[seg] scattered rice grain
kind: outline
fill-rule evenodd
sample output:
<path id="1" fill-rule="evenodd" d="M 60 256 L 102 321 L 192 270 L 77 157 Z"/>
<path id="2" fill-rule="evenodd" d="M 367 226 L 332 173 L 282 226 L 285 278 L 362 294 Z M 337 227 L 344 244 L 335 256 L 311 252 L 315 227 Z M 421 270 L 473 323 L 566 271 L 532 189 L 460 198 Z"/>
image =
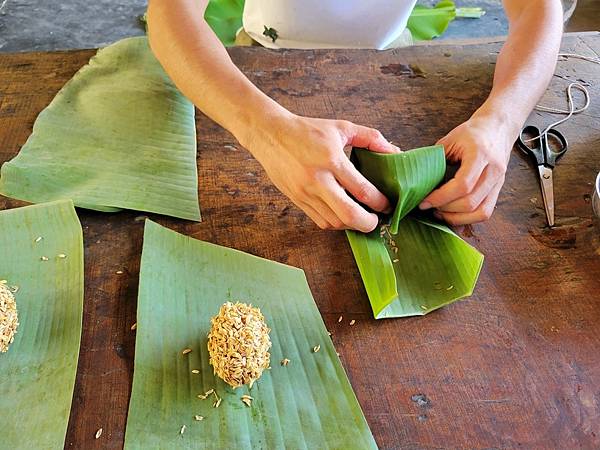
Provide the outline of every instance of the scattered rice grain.
<path id="1" fill-rule="evenodd" d="M 313 352 L 315 353 L 319 351 L 320 349 L 320 345 L 316 345 L 318 346 L 313 347 Z"/>
<path id="2" fill-rule="evenodd" d="M 101 436 L 103 432 L 103 428 L 99 428 L 96 432 L 95 435 L 95 439 L 99 439 Z"/>
<path id="3" fill-rule="evenodd" d="M 197 369 L 193 369 L 191 372 L 194 374 L 198 374 L 201 372 Z"/>
<path id="4" fill-rule="evenodd" d="M 184 355 L 188 354 L 192 352 L 192 349 L 188 348 L 187 348 L 183 350 L 182 353 Z"/>
<path id="5" fill-rule="evenodd" d="M 129 328 L 133 331 L 137 329 L 137 322 L 136 322 Z"/>
<path id="6" fill-rule="evenodd" d="M 352 326 L 357 322 L 353 319 L 353 320 L 350 321 L 349 325 Z"/>
<path id="7" fill-rule="evenodd" d="M 183 435 L 186 429 L 186 425 L 182 425 L 181 429 L 180 430 L 180 435 Z"/>
<path id="8" fill-rule="evenodd" d="M 49 259 L 49 258 L 45 256 L 41 256 L 41 261 L 48 261 Z"/>
<path id="9" fill-rule="evenodd" d="M 290 362 L 290 360 L 286 358 L 285 357 L 282 361 L 281 359 L 281 365 L 283 366 L 287 366 Z"/>
<path id="10" fill-rule="evenodd" d="M 198 397 L 199 398 L 203 400 L 207 398 L 208 398 L 208 396 L 214 393 L 214 389 L 210 389 L 203 394 L 199 394 Z"/>
<path id="11" fill-rule="evenodd" d="M 204 419 L 204 417 L 200 415 L 195 415 L 194 418 L 194 420 L 199 421 L 205 420 Z"/>

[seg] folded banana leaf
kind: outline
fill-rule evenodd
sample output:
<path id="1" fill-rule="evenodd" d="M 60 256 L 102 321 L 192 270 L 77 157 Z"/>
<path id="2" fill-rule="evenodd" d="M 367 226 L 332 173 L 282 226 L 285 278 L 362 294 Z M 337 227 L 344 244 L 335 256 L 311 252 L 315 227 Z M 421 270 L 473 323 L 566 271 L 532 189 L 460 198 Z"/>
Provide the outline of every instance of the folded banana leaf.
<path id="1" fill-rule="evenodd" d="M 133 385 L 125 439 L 125 449 L 173 448 L 224 449 L 318 449 L 377 448 L 312 296 L 302 270 L 263 259 L 245 253 L 189 238 L 147 220 L 144 236 L 137 315 L 137 331 Z M 207 338 L 211 318 L 225 301 L 244 301 L 260 308 L 271 331 L 271 370 L 266 370 L 250 390 L 245 386 L 234 390 L 214 375 L 208 361 Z M 203 400 L 196 396 L 212 390 L 223 400 L 215 407 L 215 393 Z M 249 407 L 242 402 L 241 395 L 249 395 L 254 399 Z M 287 367 L 279 362 L 289 358 Z"/>
<path id="2" fill-rule="evenodd" d="M 82 230 L 71 201 L 59 201 L 0 212 L 0 279 L 6 280 L 8 285 L 14 287 L 20 323 L 14 341 L 6 353 L 0 353 L 0 449 L 62 449 L 68 422 L 77 366 L 81 332 L 83 297 L 83 255 Z"/>
<path id="3" fill-rule="evenodd" d="M 151 52 L 146 36 L 122 40 L 99 51 L 61 90 L 34 123 L 33 132 L 16 157 L 2 166 L 0 174 L 0 194 L 36 203 L 61 199 L 72 199 L 77 207 L 113 212 L 123 208 L 158 213 L 191 220 L 200 220 L 197 190 L 196 145 L 194 107 L 175 87 Z"/>
<path id="4" fill-rule="evenodd" d="M 483 262 L 484 256 L 447 227 L 420 214 L 411 212 L 443 179 L 446 166 L 443 146 L 431 146 L 397 154 L 381 154 L 362 149 L 353 149 L 352 160 L 358 169 L 396 205 L 391 220 L 367 234 L 347 230 L 347 235 L 376 319 L 419 315 L 423 315 L 473 293 Z"/>

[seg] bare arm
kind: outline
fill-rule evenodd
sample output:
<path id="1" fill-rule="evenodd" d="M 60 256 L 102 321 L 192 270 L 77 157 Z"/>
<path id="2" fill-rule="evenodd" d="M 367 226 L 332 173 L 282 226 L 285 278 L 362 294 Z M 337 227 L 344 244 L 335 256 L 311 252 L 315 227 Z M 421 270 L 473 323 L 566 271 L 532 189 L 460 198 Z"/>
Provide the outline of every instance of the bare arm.
<path id="1" fill-rule="evenodd" d="M 149 39 L 153 51 L 178 88 L 203 112 L 232 133 L 236 138 L 263 166 L 275 185 L 314 220 L 322 228 L 354 228 L 365 232 L 374 229 L 378 220 L 376 215 L 368 212 L 352 199 L 346 191 L 350 192 L 355 198 L 378 212 L 390 208 L 387 199 L 353 167 L 343 152 L 344 145 L 367 147 L 374 151 L 387 152 L 399 151 L 396 147 L 388 143 L 378 131 L 344 121 L 307 118 L 293 114 L 271 99 L 250 82 L 233 63 L 225 49 L 203 18 L 208 0 L 150 0 L 148 11 Z"/>
<path id="2" fill-rule="evenodd" d="M 560 0 L 504 0 L 504 7 L 509 20 L 509 36 L 498 57 L 494 77 L 493 87 L 488 98 L 469 120 L 453 130 L 439 142 L 446 146 L 447 157 L 451 160 L 461 162 L 460 169 L 454 178 L 427 197 L 421 205 L 422 209 L 437 208 L 437 215 L 452 224 L 462 224 L 483 221 L 491 216 L 502 186 L 511 150 L 523 124 L 545 90 L 554 72 L 562 34 L 562 9 Z"/>

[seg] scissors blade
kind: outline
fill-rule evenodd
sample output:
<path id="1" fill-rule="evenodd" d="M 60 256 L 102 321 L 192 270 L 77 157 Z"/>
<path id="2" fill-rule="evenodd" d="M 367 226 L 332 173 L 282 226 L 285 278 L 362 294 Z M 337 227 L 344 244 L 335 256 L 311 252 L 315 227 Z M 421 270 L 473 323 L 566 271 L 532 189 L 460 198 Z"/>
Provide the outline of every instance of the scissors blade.
<path id="1" fill-rule="evenodd" d="M 554 201 L 553 186 L 552 169 L 542 165 L 538 167 L 540 182 L 542 193 L 547 220 L 549 226 L 554 226 Z"/>

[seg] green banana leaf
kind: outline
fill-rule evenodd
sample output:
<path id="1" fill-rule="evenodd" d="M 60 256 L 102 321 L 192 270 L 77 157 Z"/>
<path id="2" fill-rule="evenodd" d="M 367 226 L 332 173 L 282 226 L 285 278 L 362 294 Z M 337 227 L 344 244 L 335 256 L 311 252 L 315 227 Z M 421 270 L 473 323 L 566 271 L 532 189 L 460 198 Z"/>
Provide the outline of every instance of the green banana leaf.
<path id="1" fill-rule="evenodd" d="M 245 0 L 210 0 L 205 12 L 204 18 L 209 25 L 221 41 L 226 46 L 231 46 L 235 45 L 236 33 L 242 26 L 242 19 Z"/>
<path id="2" fill-rule="evenodd" d="M 2 416 L 0 423 L 0 449 L 62 449 L 68 422 L 78 360 L 82 319 L 83 295 L 83 254 L 82 231 L 71 201 L 59 201 L 0 212 L 0 279 L 7 280 L 8 285 L 19 287 L 15 294 L 20 323 L 14 340 L 7 353 L 0 354 L 0 409 Z"/>
<path id="3" fill-rule="evenodd" d="M 456 7 L 456 17 L 459 18 L 478 19 L 482 17 L 486 14 L 486 11 L 479 7 L 460 7 L 462 8 Z"/>
<path id="4" fill-rule="evenodd" d="M 122 40 L 99 51 L 61 90 L 46 109 L 41 112 L 33 126 L 33 132 L 17 156 L 2 166 L 0 173 L 0 194 L 35 203 L 71 198 L 77 207 L 112 212 L 123 208 L 158 213 L 191 220 L 200 220 L 197 187 L 195 121 L 193 106 L 175 87 L 151 52 L 146 36 Z"/>
<path id="5" fill-rule="evenodd" d="M 408 20 L 407 27 L 410 30 L 414 40 L 418 41 L 423 40 L 430 40 L 443 34 L 446 30 L 448 26 L 456 17 L 456 8 L 454 2 L 450 0 L 442 0 L 431 8 L 421 5 L 416 4 Z"/>
<path id="6" fill-rule="evenodd" d="M 125 449 L 174 448 L 197 449 L 322 449 L 377 448 L 312 296 L 302 270 L 253 256 L 245 253 L 186 237 L 150 221 L 146 221 L 141 265 L 137 317 L 137 333 L 132 394 L 130 402 L 125 441 Z M 211 318 L 225 301 L 239 301 L 250 303 L 260 308 L 271 330 L 271 369 L 266 371 L 250 390 L 245 386 L 234 390 L 215 376 L 208 362 L 207 339 Z M 214 388 L 222 401 L 218 408 L 213 407 L 214 396 L 203 401 L 196 396 Z M 245 406 L 240 399 L 246 393 L 254 398 L 251 407 Z M 279 363 L 285 358 L 291 360 L 286 367 Z M 191 353 L 181 354 L 186 347 L 192 349 Z M 204 417 L 201 421 L 194 420 L 195 414 Z M 321 350 L 312 352 L 318 344 Z"/>
<path id="7" fill-rule="evenodd" d="M 397 154 L 381 154 L 362 149 L 353 149 L 352 160 L 358 169 L 396 205 L 390 223 L 367 234 L 354 231 L 346 232 L 376 319 L 419 315 L 423 315 L 473 293 L 483 262 L 483 255 L 445 226 L 415 213 L 408 214 L 443 180 L 445 169 L 444 150 L 442 146 L 432 146 Z"/>
<path id="8" fill-rule="evenodd" d="M 351 160 L 360 172 L 367 174 L 370 180 L 383 193 L 387 196 L 391 203 L 396 205 L 391 219 L 390 230 L 391 234 L 397 234 L 399 222 L 421 202 L 443 179 L 446 167 L 445 156 L 443 146 L 437 145 L 400 153 L 391 158 L 381 154 L 362 149 L 355 149 L 351 156 Z"/>

